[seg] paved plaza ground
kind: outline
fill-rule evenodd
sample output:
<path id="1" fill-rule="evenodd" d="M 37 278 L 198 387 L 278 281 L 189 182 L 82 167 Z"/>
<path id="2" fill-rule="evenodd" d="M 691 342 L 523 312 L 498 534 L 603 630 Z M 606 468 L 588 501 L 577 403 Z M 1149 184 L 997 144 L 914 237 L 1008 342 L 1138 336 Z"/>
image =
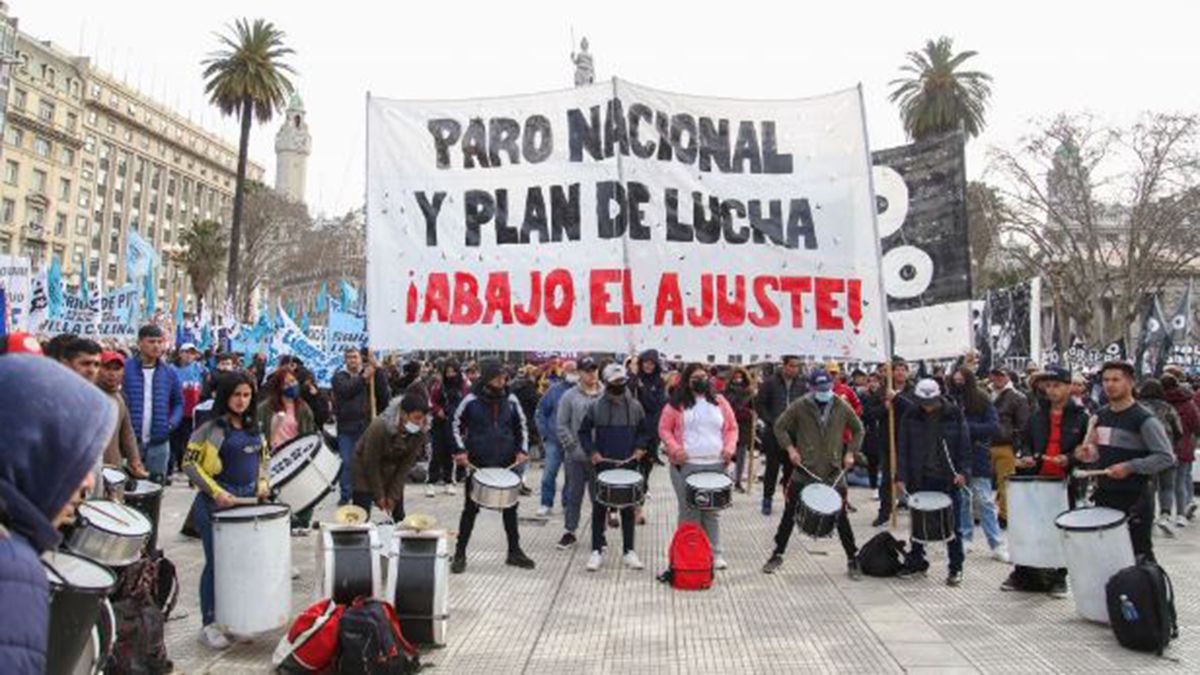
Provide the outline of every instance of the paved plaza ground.
<path id="1" fill-rule="evenodd" d="M 648 569 L 636 573 L 622 568 L 617 554 L 611 551 L 599 573 L 586 572 L 587 546 L 561 552 L 554 547 L 563 530 L 559 505 L 548 522 L 532 521 L 537 496 L 522 498 L 522 545 L 538 566 L 533 572 L 505 566 L 503 531 L 498 513 L 482 512 L 471 543 L 467 573 L 450 577 L 450 617 L 447 645 L 423 656 L 441 673 L 661 673 L 696 674 L 834 672 L 876 673 L 1077 672 L 1200 671 L 1200 521 L 1173 540 L 1156 536 L 1157 554 L 1174 579 L 1181 635 L 1162 659 L 1121 649 L 1108 628 L 1077 618 L 1072 600 L 1001 592 L 998 588 L 1010 568 L 978 551 L 968 556 L 962 587 L 945 587 L 945 547 L 933 547 L 930 575 L 923 579 L 847 579 L 844 557 L 836 538 L 817 541 L 794 536 L 783 567 L 772 577 L 759 571 L 770 552 L 777 518 L 760 515 L 758 496 L 736 495 L 733 507 L 722 513 L 722 536 L 730 566 L 707 592 L 676 592 L 654 579 L 666 565 L 666 549 L 675 525 L 676 505 L 663 469 L 652 475 L 647 525 L 638 529 L 637 548 Z M 176 535 L 193 493 L 177 483 L 164 500 L 162 545 L 178 566 L 182 588 L 180 603 L 190 614 L 168 624 L 168 648 L 178 670 L 187 673 L 267 673 L 280 631 L 218 653 L 199 645 L 198 577 L 204 560 L 199 543 Z M 293 539 L 293 559 L 302 576 L 293 585 L 293 612 L 313 602 L 316 536 Z M 444 527 L 456 528 L 462 496 L 425 498 L 423 486 L 408 487 L 408 513 L 431 513 Z M 869 526 L 877 506 L 866 489 L 852 489 L 851 500 L 859 509 L 852 519 L 860 545 L 877 530 Z M 332 497 L 318 509 L 317 519 L 331 516 Z M 899 531 L 906 532 L 907 520 L 901 515 Z M 538 485 L 535 470 L 528 484 Z"/>

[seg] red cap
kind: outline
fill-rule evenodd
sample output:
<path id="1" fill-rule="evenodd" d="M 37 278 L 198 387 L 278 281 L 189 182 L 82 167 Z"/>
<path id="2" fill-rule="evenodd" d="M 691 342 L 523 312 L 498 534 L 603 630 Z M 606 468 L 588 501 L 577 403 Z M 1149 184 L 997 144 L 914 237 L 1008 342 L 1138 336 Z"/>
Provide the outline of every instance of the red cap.
<path id="1" fill-rule="evenodd" d="M 101 364 L 105 365 L 111 362 L 118 362 L 124 365 L 125 361 L 125 356 L 119 352 L 111 351 L 104 351 L 101 355 Z"/>
<path id="2" fill-rule="evenodd" d="M 37 339 L 32 334 L 21 332 L 13 332 L 3 339 L 3 353 L 8 354 L 25 353 L 39 355 L 43 353 L 41 346 Z"/>

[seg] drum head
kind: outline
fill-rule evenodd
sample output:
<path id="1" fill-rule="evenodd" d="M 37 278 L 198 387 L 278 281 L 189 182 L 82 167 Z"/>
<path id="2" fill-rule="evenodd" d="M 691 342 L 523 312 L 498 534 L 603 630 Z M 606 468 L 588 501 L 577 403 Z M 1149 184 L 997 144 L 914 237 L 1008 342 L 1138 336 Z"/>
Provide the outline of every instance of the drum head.
<path id="1" fill-rule="evenodd" d="M 598 480 L 606 485 L 621 486 L 631 486 L 640 484 L 644 481 L 642 475 L 637 471 L 626 469 L 611 469 L 598 473 Z"/>
<path id="2" fill-rule="evenodd" d="M 104 480 L 106 484 L 117 484 L 124 483 L 127 478 L 126 473 L 117 468 L 105 466 L 102 470 L 103 481 Z"/>
<path id="3" fill-rule="evenodd" d="M 1061 513 L 1055 520 L 1056 526 L 1061 529 L 1071 531 L 1093 531 L 1107 529 L 1119 526 L 1128 519 L 1126 514 L 1118 510 L 1104 507 L 1085 507 Z"/>
<path id="4" fill-rule="evenodd" d="M 139 511 L 126 505 L 106 500 L 89 500 L 78 507 L 79 516 L 92 526 L 110 533 L 127 536 L 138 536 L 150 533 L 151 525 L 148 519 Z"/>
<path id="5" fill-rule="evenodd" d="M 145 480 L 137 480 L 127 484 L 125 495 L 127 500 L 133 497 L 140 497 L 147 496 L 162 492 L 162 486 L 151 481 Z"/>
<path id="6" fill-rule="evenodd" d="M 1007 478 L 1007 482 L 1035 482 L 1056 483 L 1060 483 L 1064 482 L 1064 479 L 1052 476 L 1032 475 L 1012 475 Z"/>
<path id="7" fill-rule="evenodd" d="M 104 592 L 116 584 L 116 577 L 109 569 L 85 558 L 64 552 L 48 551 L 42 557 L 48 580 L 52 587 L 67 587 Z"/>
<path id="8" fill-rule="evenodd" d="M 800 499 L 809 508 L 820 513 L 834 513 L 840 510 L 842 506 L 842 499 L 838 492 L 830 486 L 822 484 L 810 484 L 801 491 Z"/>
<path id="9" fill-rule="evenodd" d="M 510 470 L 502 468 L 483 468 L 475 472 L 473 476 L 474 480 L 485 486 L 498 489 L 513 489 L 518 487 L 520 483 L 520 478 L 516 473 Z"/>
<path id="10" fill-rule="evenodd" d="M 320 451 L 323 445 L 321 434 L 310 434 L 298 437 L 286 443 L 273 452 L 269 460 L 268 469 L 270 486 L 275 487 L 287 479 L 309 463 L 311 459 Z"/>
<path id="11" fill-rule="evenodd" d="M 732 479 L 727 475 L 718 471 L 700 471 L 690 475 L 684 480 L 688 485 L 698 489 L 706 489 L 719 490 L 731 487 L 733 483 Z"/>
<path id="12" fill-rule="evenodd" d="M 289 506 L 278 504 L 261 504 L 235 507 L 213 513 L 213 519 L 224 522 L 236 522 L 260 520 L 271 520 L 287 516 L 291 513 Z"/>
<path id="13" fill-rule="evenodd" d="M 951 508 L 952 502 L 950 496 L 943 493 L 926 491 L 927 492 L 918 492 L 910 495 L 908 502 L 910 509 L 921 511 L 936 511 Z"/>

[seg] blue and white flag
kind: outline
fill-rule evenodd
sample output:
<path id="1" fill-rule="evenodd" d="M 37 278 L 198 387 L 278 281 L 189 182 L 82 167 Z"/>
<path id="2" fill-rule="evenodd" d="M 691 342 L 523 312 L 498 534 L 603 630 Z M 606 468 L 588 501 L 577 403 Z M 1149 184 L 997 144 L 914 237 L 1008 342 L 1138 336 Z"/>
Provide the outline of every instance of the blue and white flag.
<path id="1" fill-rule="evenodd" d="M 126 274 L 129 279 L 140 279 L 151 274 L 153 268 L 159 264 L 159 257 L 152 244 L 141 237 L 136 230 L 129 229 L 127 236 L 126 251 Z"/>
<path id="2" fill-rule="evenodd" d="M 46 279 L 47 312 L 50 318 L 60 318 L 63 308 L 63 284 L 61 264 L 59 259 L 56 255 L 52 260 Z M 84 269 L 85 262 L 81 256 L 80 263 L 80 270 Z"/>
<path id="3" fill-rule="evenodd" d="M 357 289 L 344 279 L 340 281 L 340 289 L 342 309 L 345 311 L 357 311 L 359 306 L 359 294 Z"/>
<path id="4" fill-rule="evenodd" d="M 326 310 L 328 299 L 328 290 L 326 282 L 322 282 L 316 300 L 314 310 L 318 313 L 324 313 Z"/>

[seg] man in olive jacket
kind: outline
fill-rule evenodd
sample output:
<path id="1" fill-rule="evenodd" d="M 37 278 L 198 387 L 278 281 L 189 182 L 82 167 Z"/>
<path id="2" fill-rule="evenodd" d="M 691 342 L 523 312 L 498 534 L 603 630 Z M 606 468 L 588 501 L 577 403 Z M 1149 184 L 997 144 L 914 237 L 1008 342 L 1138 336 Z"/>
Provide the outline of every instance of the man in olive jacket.
<path id="1" fill-rule="evenodd" d="M 790 462 L 795 468 L 785 491 L 786 502 L 775 537 L 775 549 L 762 571 L 770 575 L 780 566 L 795 523 L 795 512 L 801 490 L 811 484 L 820 483 L 834 486 L 843 500 L 836 521 L 838 535 L 848 560 L 848 575 L 856 581 L 860 576 L 856 558 L 857 548 L 845 505 L 847 487 L 842 472 L 852 467 L 864 437 L 864 427 L 849 403 L 833 393 L 834 380 L 825 370 L 815 370 L 809 377 L 809 392 L 791 404 L 779 417 L 774 426 L 774 434 L 780 448 L 785 449 Z M 852 440 L 844 446 L 844 433 L 849 428 Z"/>
<path id="2" fill-rule="evenodd" d="M 353 482 L 352 503 L 370 512 L 373 504 L 389 513 L 394 521 L 399 522 L 405 518 L 404 489 L 408 472 L 420 456 L 427 443 L 426 417 L 429 410 L 428 401 L 423 394 L 412 392 L 390 403 L 383 413 L 369 424 L 355 447 L 352 470 Z"/>

